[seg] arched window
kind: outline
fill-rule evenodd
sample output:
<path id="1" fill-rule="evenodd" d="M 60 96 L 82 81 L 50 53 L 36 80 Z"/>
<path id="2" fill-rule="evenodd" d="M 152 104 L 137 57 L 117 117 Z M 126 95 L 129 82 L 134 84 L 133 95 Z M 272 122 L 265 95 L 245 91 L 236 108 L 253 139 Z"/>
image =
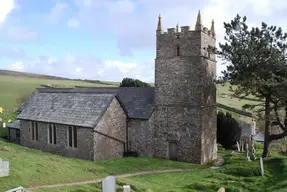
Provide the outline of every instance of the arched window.
<path id="1" fill-rule="evenodd" d="M 177 52 L 177 56 L 180 56 L 180 49 L 179 45 L 177 45 L 176 52 Z"/>

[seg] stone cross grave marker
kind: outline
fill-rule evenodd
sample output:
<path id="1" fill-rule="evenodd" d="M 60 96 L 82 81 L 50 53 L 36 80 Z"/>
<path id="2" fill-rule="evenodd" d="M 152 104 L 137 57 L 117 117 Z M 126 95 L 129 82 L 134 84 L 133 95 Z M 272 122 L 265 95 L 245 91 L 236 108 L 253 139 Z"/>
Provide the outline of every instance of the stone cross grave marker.
<path id="1" fill-rule="evenodd" d="M 131 190 L 130 185 L 123 185 L 123 192 L 130 192 Z"/>
<path id="2" fill-rule="evenodd" d="M 10 176 L 9 175 L 9 162 L 7 161 L 2 161 L 2 160 L 1 158 L 0 167 L 0 177 Z"/>
<path id="3" fill-rule="evenodd" d="M 102 192 L 116 192 L 116 184 L 115 177 L 113 176 L 107 176 L 102 182 Z"/>

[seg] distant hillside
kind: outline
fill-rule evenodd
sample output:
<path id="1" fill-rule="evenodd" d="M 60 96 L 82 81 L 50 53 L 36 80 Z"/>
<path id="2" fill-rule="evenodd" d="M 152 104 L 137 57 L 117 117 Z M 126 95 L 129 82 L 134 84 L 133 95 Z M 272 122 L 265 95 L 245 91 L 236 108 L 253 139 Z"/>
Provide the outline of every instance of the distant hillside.
<path id="1" fill-rule="evenodd" d="M 1 70 L 0 68 L 0 75 L 11 76 L 18 76 L 34 78 L 43 79 L 61 80 L 71 80 L 68 78 L 60 77 L 48 75 L 38 74 L 33 73 L 21 72 L 6 70 Z"/>
<path id="2" fill-rule="evenodd" d="M 11 76 L 24 77 L 40 79 L 55 80 L 68 80 L 79 81 L 83 81 L 88 83 L 92 83 L 108 85 L 116 85 L 120 83 L 108 82 L 105 81 L 105 82 L 97 80 L 78 79 L 74 79 L 62 77 L 55 76 L 49 75 L 37 74 L 35 73 L 21 72 L 6 70 L 1 70 L 0 68 L 0 76 Z"/>

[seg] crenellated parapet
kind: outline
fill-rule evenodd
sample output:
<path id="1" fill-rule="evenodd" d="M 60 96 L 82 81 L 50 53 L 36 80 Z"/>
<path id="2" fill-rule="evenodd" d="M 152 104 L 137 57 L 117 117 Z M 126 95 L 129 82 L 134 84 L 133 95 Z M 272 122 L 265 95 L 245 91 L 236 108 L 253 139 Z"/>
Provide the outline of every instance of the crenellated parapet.
<path id="1" fill-rule="evenodd" d="M 168 28 L 165 32 L 163 29 L 161 20 L 161 16 L 159 16 L 158 20 L 157 33 L 158 37 L 160 35 L 172 35 L 177 34 L 177 35 L 190 33 L 191 34 L 200 31 L 215 39 L 216 39 L 215 31 L 214 26 L 214 20 L 212 20 L 211 27 L 210 29 L 202 25 L 200 12 L 199 10 L 197 17 L 197 19 L 195 27 L 192 31 L 192 28 L 189 26 L 183 26 L 179 27 L 178 23 L 175 28 Z"/>

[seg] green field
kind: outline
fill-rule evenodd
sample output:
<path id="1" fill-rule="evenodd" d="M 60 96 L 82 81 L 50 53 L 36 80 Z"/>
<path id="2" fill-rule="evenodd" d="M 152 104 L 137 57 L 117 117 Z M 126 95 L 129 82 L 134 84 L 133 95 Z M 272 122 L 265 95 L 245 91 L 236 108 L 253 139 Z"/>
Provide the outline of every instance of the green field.
<path id="1" fill-rule="evenodd" d="M 19 107 L 19 103 L 17 100 L 21 97 L 32 93 L 35 88 L 39 88 L 42 85 L 51 85 L 59 87 L 89 86 L 93 87 L 97 87 L 118 86 L 120 83 L 112 82 L 108 82 L 92 83 L 84 81 L 75 80 L 57 79 L 49 79 L 49 77 L 38 75 L 28 75 L 19 73 L 18 75 L 13 74 L 13 76 L 8 74 L 3 75 L 2 76 L 0 72 L 0 107 L 3 107 L 5 114 L 0 115 L 7 121 L 9 119 L 14 119 L 16 114 L 10 113 Z M 217 84 L 217 102 L 221 104 L 241 110 L 241 107 L 245 104 L 257 104 L 259 101 L 253 101 L 254 98 L 250 97 L 246 99 L 242 100 L 231 96 L 233 94 L 229 90 L 229 85 L 222 86 L 221 84 Z M 239 118 L 243 116 L 229 110 L 219 109 L 221 110 L 231 112 L 235 117 Z M 226 98 L 222 98 L 222 94 L 226 94 L 227 96 Z M 248 121 L 251 118 L 247 118 Z"/>
<path id="2" fill-rule="evenodd" d="M 43 79 L 39 79 L 27 77 L 17 76 L 1 76 L 0 74 L 0 106 L 11 109 L 12 108 L 16 108 L 17 106 L 17 100 L 20 96 L 32 93 L 35 89 L 41 87 L 41 85 L 49 85 L 47 84 L 60 86 L 62 85 L 66 87 L 83 86 L 112 86 L 110 85 L 102 84 L 90 83 L 82 81 L 68 80 L 61 80 Z"/>
<path id="3" fill-rule="evenodd" d="M 90 180 L 104 177 L 111 174 L 117 174 L 130 173 L 138 171 L 159 170 L 177 168 L 199 168 L 199 165 L 195 165 L 187 163 L 183 163 L 172 161 L 148 158 L 124 158 L 113 160 L 98 162 L 87 161 L 73 158 L 69 158 L 62 156 L 49 153 L 45 153 L 38 150 L 26 148 L 19 145 L 13 144 L 0 139 L 0 157 L 4 160 L 8 160 L 10 163 L 10 176 L 1 178 L 0 181 L 0 187 L 1 191 L 20 186 L 27 187 L 34 185 L 38 185 L 62 183 L 68 183 L 72 182 Z"/>
<path id="4" fill-rule="evenodd" d="M 10 161 L 10 176 L 1 178 L 0 181 L 0 189 L 5 190 L 16 187 L 21 186 L 25 187 L 38 186 L 49 184 L 69 183 L 103 178 L 109 175 L 117 175 L 125 173 L 133 173 L 139 171 L 158 170 L 175 169 L 173 168 L 194 169 L 182 172 L 150 174 L 117 179 L 118 191 L 122 191 L 121 186 L 125 184 L 130 184 L 134 192 L 145 192 L 149 190 L 155 192 L 165 191 L 174 192 L 185 192 L 198 191 L 211 192 L 215 191 L 220 187 L 224 187 L 228 189 L 227 191 L 270 191 L 283 192 L 287 187 L 287 157 L 282 156 L 273 151 L 270 158 L 264 160 L 265 174 L 264 178 L 260 176 L 259 161 L 247 162 L 243 153 L 237 153 L 231 154 L 230 151 L 220 151 L 219 154 L 225 158 L 225 164 L 219 169 L 211 169 L 209 164 L 204 166 L 180 162 L 148 158 L 127 158 L 117 159 L 99 162 L 94 162 L 60 156 L 55 154 L 45 153 L 38 150 L 27 148 L 0 140 L 1 159 Z M 40 189 L 32 190 L 38 192 L 80 192 L 101 191 L 101 186 L 98 182 L 97 184 L 88 184 L 82 185 Z M 256 144 L 257 158 L 262 152 L 262 144 Z"/>

